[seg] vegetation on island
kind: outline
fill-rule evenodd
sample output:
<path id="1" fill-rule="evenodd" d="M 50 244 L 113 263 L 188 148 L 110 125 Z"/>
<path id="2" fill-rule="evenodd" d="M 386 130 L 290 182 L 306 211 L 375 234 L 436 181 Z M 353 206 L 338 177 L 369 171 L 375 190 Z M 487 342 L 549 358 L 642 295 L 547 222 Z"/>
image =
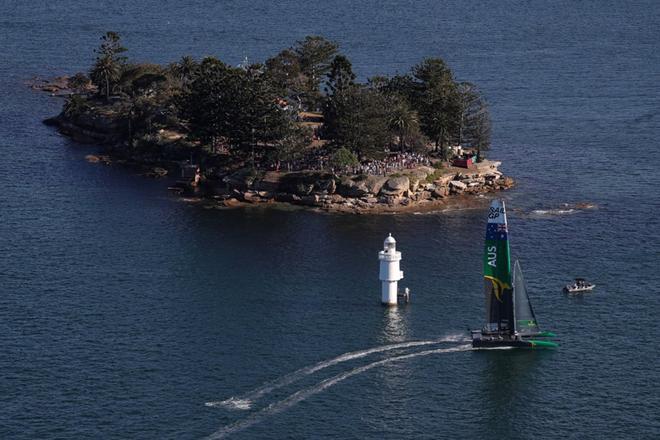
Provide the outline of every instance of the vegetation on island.
<path id="1" fill-rule="evenodd" d="M 341 53 L 337 44 L 320 36 L 309 36 L 261 63 L 244 63 L 234 67 L 213 56 L 197 60 L 188 55 L 169 65 L 130 62 L 119 34 L 107 31 L 96 51 L 96 59 L 88 75 L 76 74 L 69 82 L 73 92 L 64 106 L 63 116 L 72 121 L 92 115 L 100 115 L 112 121 L 116 140 L 129 151 L 159 154 L 158 149 L 166 144 L 171 154 L 173 142 L 182 157 L 194 154 L 198 162 L 231 163 L 259 169 L 300 169 L 311 163 L 322 168 L 352 166 L 364 161 L 383 159 L 390 152 L 402 151 L 434 155 L 445 160 L 449 158 L 449 145 L 459 145 L 474 149 L 480 155 L 490 145 L 490 121 L 487 103 L 475 84 L 456 80 L 450 68 L 439 58 L 426 58 L 405 74 L 372 77 L 363 82 L 358 81 L 349 58 Z"/>

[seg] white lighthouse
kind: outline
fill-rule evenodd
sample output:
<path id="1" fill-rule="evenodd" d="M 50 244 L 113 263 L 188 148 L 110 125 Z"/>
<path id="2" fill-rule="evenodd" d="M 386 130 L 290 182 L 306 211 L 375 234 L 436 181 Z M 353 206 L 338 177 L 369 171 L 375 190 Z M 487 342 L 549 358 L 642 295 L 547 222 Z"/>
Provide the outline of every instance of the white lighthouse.
<path id="1" fill-rule="evenodd" d="M 390 234 L 384 241 L 384 249 L 379 252 L 380 270 L 379 278 L 382 284 L 382 296 L 381 300 L 384 305 L 397 305 L 398 281 L 403 278 L 403 273 L 400 269 L 401 252 L 396 251 L 396 241 Z"/>

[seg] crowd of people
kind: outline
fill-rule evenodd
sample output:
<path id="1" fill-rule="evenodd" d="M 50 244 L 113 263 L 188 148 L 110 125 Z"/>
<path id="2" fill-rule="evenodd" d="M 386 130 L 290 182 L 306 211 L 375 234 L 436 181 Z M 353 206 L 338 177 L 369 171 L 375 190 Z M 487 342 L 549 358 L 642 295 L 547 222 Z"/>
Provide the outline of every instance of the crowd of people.
<path id="1" fill-rule="evenodd" d="M 427 156 L 419 153 L 409 152 L 401 152 L 397 153 L 391 153 L 383 159 L 365 161 L 358 164 L 341 169 L 332 166 L 331 160 L 328 157 L 320 155 L 297 160 L 281 162 L 277 161 L 269 165 L 268 168 L 275 171 L 284 171 L 288 172 L 299 171 L 331 171 L 337 173 L 364 174 L 377 175 L 387 175 L 402 170 L 416 168 L 420 166 L 431 166 L 431 162 Z"/>
<path id="2" fill-rule="evenodd" d="M 416 168 L 420 166 L 431 166 L 429 158 L 422 154 L 411 152 L 403 152 L 401 153 L 391 154 L 381 160 L 374 160 L 362 163 L 352 169 L 353 174 L 386 175 L 400 170 Z"/>

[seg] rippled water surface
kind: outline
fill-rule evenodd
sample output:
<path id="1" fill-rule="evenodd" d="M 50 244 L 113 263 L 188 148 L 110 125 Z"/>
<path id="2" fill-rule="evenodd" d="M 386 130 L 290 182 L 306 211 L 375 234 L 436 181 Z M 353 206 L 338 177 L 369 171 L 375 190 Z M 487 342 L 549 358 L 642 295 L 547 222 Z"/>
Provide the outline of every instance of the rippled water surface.
<path id="1" fill-rule="evenodd" d="M 660 123 L 660 5 L 654 1 L 559 1 L 273 2 L 239 1 L 4 2 L 0 19 L 0 148 L 0 437 L 5 438 L 201 438 L 206 436 L 244 438 L 570 438 L 660 438 L 658 345 L 660 192 L 658 182 Z M 121 32 L 133 60 L 172 61 L 185 54 L 216 55 L 235 65 L 244 57 L 258 61 L 308 34 L 322 34 L 339 42 L 361 77 L 402 72 L 425 56 L 443 56 L 459 78 L 480 84 L 491 104 L 495 128 L 492 155 L 520 185 L 504 195 L 509 204 L 512 252 L 521 260 L 541 324 L 559 334 L 563 346 L 554 352 L 463 351 L 465 328 L 483 323 L 481 260 L 485 213 L 479 209 L 449 213 L 368 217 L 265 210 L 209 211 L 168 196 L 164 183 L 135 176 L 130 171 L 87 163 L 83 157 L 96 149 L 71 143 L 40 122 L 59 111 L 62 101 L 26 89 L 24 79 L 75 72 L 89 67 L 100 35 L 108 29 Z M 380 308 L 376 253 L 388 231 L 397 238 L 414 304 L 394 310 Z M 559 287 L 576 275 L 595 281 L 597 290 L 580 298 L 563 297 Z M 598 208 L 567 212 L 563 204 L 594 203 Z"/>

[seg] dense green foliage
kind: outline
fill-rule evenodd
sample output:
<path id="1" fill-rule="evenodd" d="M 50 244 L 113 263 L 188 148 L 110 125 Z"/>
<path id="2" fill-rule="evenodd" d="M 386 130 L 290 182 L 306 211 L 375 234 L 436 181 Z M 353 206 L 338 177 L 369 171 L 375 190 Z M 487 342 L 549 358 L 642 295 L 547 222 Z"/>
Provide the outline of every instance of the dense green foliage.
<path id="1" fill-rule="evenodd" d="M 239 149 L 253 147 L 257 144 L 266 145 L 291 135 L 286 131 L 290 127 L 288 114 L 278 107 L 276 90 L 257 66 L 252 66 L 246 69 L 231 67 L 215 58 L 208 57 L 201 62 L 198 71 L 181 101 L 181 114 L 190 124 L 190 133 L 196 139 L 216 145 L 225 144 L 229 147 Z"/>
<path id="2" fill-rule="evenodd" d="M 414 87 L 411 101 L 419 113 L 423 131 L 434 143 L 436 147 L 441 149 L 443 157 L 447 157 L 444 148 L 451 142 L 455 132 L 456 125 L 459 115 L 457 87 L 451 71 L 441 59 L 426 59 L 412 69 Z"/>
<path id="3" fill-rule="evenodd" d="M 325 90 L 328 97 L 340 93 L 354 84 L 356 77 L 352 69 L 352 65 L 348 59 L 342 55 L 336 55 L 330 65 L 330 66 L 327 78 Z"/>
<path id="4" fill-rule="evenodd" d="M 359 161 L 357 155 L 346 147 L 341 147 L 334 152 L 331 157 L 331 164 L 333 167 L 342 168 L 357 165 Z"/>
<path id="5" fill-rule="evenodd" d="M 389 101 L 387 96 L 373 89 L 362 86 L 354 85 L 337 92 L 328 99 L 324 112 L 326 134 L 337 147 L 345 147 L 362 157 L 375 158 L 381 156 L 389 145 L 391 140 L 391 133 L 388 126 L 389 112 Z"/>
<path id="6" fill-rule="evenodd" d="M 290 163 L 314 159 L 314 155 L 324 155 L 322 162 L 343 166 L 352 165 L 361 160 L 379 158 L 391 151 L 436 152 L 447 159 L 448 146 L 458 144 L 476 149 L 480 153 L 490 145 L 490 120 L 487 105 L 476 86 L 455 80 L 452 71 L 440 58 L 429 58 L 422 61 L 405 74 L 374 77 L 363 83 L 358 82 L 350 60 L 340 52 L 337 44 L 319 36 L 309 36 L 260 64 L 233 67 L 214 57 L 208 57 L 199 61 L 187 56 L 167 66 L 152 64 L 132 64 L 123 56 L 124 48 L 117 33 L 109 32 L 103 36 L 89 77 L 97 90 L 97 95 L 76 95 L 67 102 L 64 112 L 69 116 L 90 110 L 89 100 L 104 101 L 122 123 L 128 145 L 135 146 L 134 140 L 154 137 L 163 129 L 183 135 L 189 145 L 198 147 L 208 155 L 228 154 L 260 163 Z M 75 77 L 75 91 L 82 94 L 90 82 L 81 74 Z M 322 139 L 313 142 L 311 126 Z M 305 122 L 311 116 L 323 122 Z"/>

